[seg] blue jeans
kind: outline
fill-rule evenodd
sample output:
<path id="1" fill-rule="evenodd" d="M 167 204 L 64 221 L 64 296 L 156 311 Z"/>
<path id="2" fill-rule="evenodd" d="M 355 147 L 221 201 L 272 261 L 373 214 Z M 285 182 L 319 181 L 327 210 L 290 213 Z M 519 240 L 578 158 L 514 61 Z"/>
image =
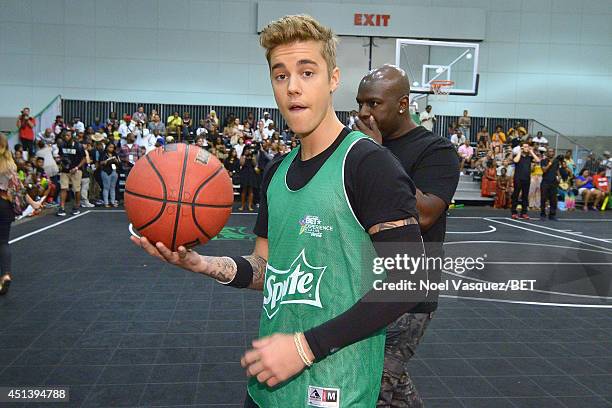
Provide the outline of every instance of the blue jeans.
<path id="1" fill-rule="evenodd" d="M 105 205 L 109 205 L 109 193 L 110 195 L 110 202 L 114 203 L 116 197 L 115 190 L 118 178 L 118 175 L 116 171 L 113 171 L 109 176 L 105 171 L 101 171 L 101 173 L 103 184 L 103 198 Z"/>

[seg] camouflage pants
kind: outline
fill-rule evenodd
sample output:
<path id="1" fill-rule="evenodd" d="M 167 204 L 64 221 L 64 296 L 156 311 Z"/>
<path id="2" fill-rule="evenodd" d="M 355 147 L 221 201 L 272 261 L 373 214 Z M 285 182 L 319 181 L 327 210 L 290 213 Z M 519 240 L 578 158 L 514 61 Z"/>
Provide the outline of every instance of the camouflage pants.
<path id="1" fill-rule="evenodd" d="M 408 313 L 403 315 L 387 327 L 387 335 L 385 349 L 385 356 L 383 373 L 380 392 L 377 404 L 377 408 L 413 408 L 424 407 L 423 402 L 412 381 L 407 368 L 410 358 L 415 354 L 416 348 L 424 334 L 427 327 L 434 313 L 422 313 L 412 314 Z"/>

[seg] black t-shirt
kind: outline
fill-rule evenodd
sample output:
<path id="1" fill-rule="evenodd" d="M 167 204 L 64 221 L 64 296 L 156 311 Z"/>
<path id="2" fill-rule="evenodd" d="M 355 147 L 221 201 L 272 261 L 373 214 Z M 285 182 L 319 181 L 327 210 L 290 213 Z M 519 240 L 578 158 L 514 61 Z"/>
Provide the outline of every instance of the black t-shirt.
<path id="1" fill-rule="evenodd" d="M 85 156 L 85 153 L 82 145 L 78 141 L 71 140 L 70 144 L 64 141 L 59 141 L 58 144 L 59 155 L 61 159 L 62 168 L 61 172 L 69 172 L 72 168 L 76 167 L 82 161 Z"/>
<path id="2" fill-rule="evenodd" d="M 414 217 L 418 217 L 416 208 L 415 187 L 413 182 L 406 174 L 398 160 L 386 149 L 370 139 L 362 139 L 355 144 L 347 155 L 344 170 L 344 182 L 350 204 L 358 220 L 365 230 L 379 223 Z M 324 151 L 312 158 L 303 162 L 298 154 L 290 165 L 287 175 L 287 184 L 290 189 L 297 190 L 305 186 L 333 153 L 351 131 L 345 127 L 334 142 Z M 279 165 L 286 156 L 280 156 L 273 159 L 265 170 L 261 186 L 259 211 L 254 231 L 257 236 L 267 238 L 268 230 L 267 187 Z"/>
<path id="3" fill-rule="evenodd" d="M 557 178 L 556 178 L 559 168 L 559 160 L 553 160 L 551 167 L 547 171 L 543 172 L 542 179 L 542 184 L 557 184 Z M 547 166 L 549 162 L 549 158 L 543 158 L 540 163 L 540 164 L 543 169 Z"/>
<path id="4" fill-rule="evenodd" d="M 455 148 L 449 140 L 436 135 L 422 126 L 418 126 L 403 136 L 383 143 L 399 160 L 417 188 L 424 194 L 433 194 L 444 201 L 448 206 L 454 196 L 459 179 L 459 161 Z M 429 230 L 422 232 L 424 242 L 436 243 L 430 247 L 441 252 L 446 230 L 446 211 L 441 216 Z"/>
<path id="5" fill-rule="evenodd" d="M 459 161 L 456 150 L 450 141 L 435 134 L 421 126 L 419 126 L 400 137 L 383 143 L 399 160 L 417 188 L 424 194 L 432 194 L 443 200 L 447 205 L 451 203 L 459 181 Z M 426 231 L 421 232 L 428 256 L 437 257 L 443 257 L 443 245 L 446 229 L 446 211 L 444 211 L 433 225 Z M 410 312 L 414 313 L 427 313 L 437 310 L 437 301 L 423 302 Z M 442 272 L 432 269 L 430 279 L 440 281 Z M 437 300 L 438 293 L 436 291 L 431 298 Z"/>
<path id="6" fill-rule="evenodd" d="M 515 169 L 514 178 L 518 180 L 523 181 L 530 180 L 531 174 L 531 165 L 533 158 L 531 155 L 521 155 L 521 158 L 518 163 L 515 163 Z"/>

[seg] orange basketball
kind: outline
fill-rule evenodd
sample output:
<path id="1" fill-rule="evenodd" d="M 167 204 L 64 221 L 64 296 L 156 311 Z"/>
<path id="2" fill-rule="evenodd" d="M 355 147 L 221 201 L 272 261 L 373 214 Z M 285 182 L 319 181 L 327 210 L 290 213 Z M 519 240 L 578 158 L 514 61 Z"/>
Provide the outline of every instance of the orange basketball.
<path id="1" fill-rule="evenodd" d="M 174 251 L 180 246 L 190 247 L 207 242 L 220 232 L 230 216 L 233 202 L 233 190 L 230 178 L 224 167 L 217 158 L 198 146 L 179 143 L 157 148 L 138 160 L 130 172 L 125 184 L 125 206 L 128 217 L 134 228 L 153 243 L 161 242 Z"/>

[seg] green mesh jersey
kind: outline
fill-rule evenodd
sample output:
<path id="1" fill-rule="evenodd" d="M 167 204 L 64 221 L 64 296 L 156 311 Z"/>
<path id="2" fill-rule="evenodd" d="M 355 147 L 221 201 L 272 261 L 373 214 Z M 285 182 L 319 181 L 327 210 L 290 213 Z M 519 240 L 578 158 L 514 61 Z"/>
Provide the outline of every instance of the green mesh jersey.
<path id="1" fill-rule="evenodd" d="M 350 206 L 344 185 L 344 165 L 347 154 L 357 141 L 368 136 L 358 132 L 351 132 L 306 185 L 297 191 L 290 190 L 285 182 L 289 166 L 299 153 L 299 148 L 291 151 L 281 163 L 271 180 L 267 191 L 269 256 L 265 275 L 263 308 L 260 325 L 260 336 L 282 333 L 302 332 L 336 317 L 354 305 L 371 286 L 372 272 L 364 270 L 376 254 L 369 236 L 357 220 Z M 248 393 L 261 408 L 299 408 L 303 407 L 352 408 L 371 408 L 375 406 L 379 392 L 384 354 L 384 331 L 379 331 L 368 338 L 339 350 L 291 379 L 276 387 L 270 388 L 252 379 L 249 384 Z"/>

